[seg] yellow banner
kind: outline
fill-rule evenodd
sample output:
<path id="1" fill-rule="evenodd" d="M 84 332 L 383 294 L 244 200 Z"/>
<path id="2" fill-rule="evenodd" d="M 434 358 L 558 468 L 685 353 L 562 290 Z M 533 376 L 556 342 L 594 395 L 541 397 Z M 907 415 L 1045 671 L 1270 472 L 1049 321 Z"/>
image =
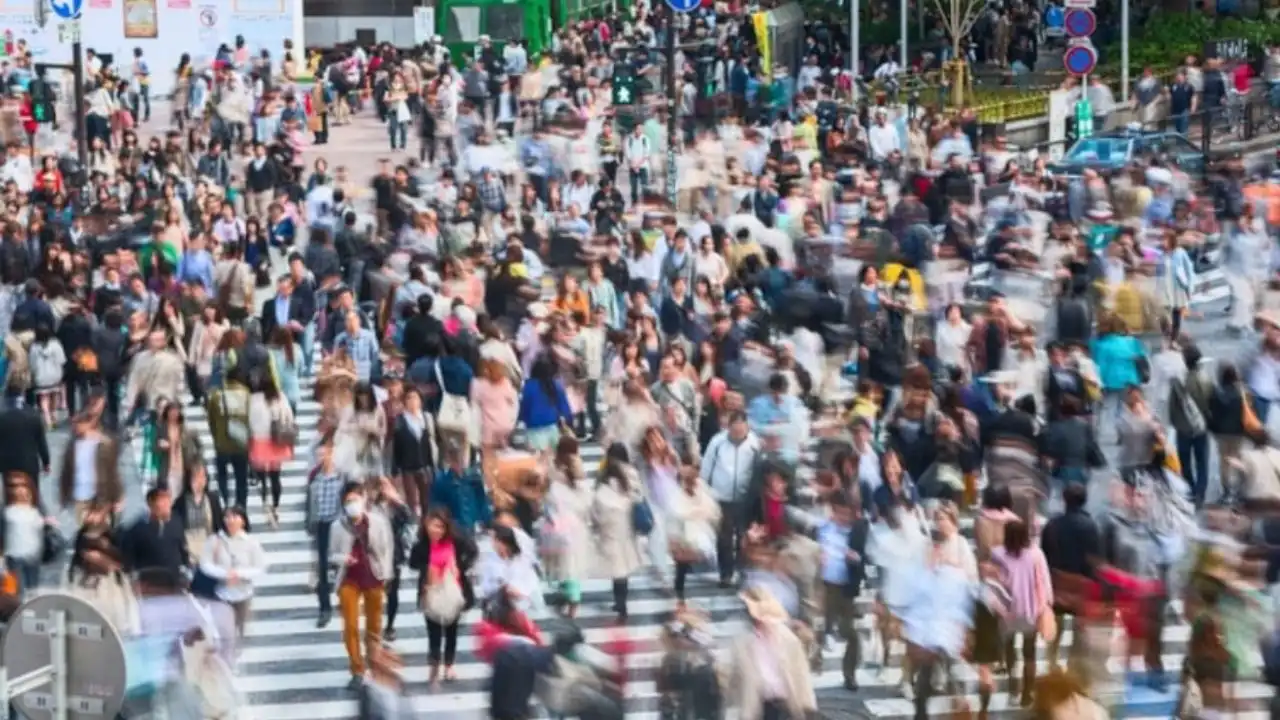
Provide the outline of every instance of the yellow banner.
<path id="1" fill-rule="evenodd" d="M 768 12 L 757 12 L 753 14 L 752 19 L 757 41 L 757 46 L 761 59 L 762 70 L 766 78 L 772 78 L 772 67 L 768 21 Z"/>

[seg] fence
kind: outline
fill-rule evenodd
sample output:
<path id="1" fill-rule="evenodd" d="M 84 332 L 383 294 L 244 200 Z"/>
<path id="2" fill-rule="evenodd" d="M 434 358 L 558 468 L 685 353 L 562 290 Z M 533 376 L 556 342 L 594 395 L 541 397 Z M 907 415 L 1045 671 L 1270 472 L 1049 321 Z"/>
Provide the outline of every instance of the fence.
<path id="1" fill-rule="evenodd" d="M 1214 162 L 1242 149 L 1242 143 L 1258 142 L 1266 134 L 1280 132 L 1280 108 L 1273 107 L 1264 96 L 1243 101 L 1238 107 L 1221 107 L 1175 117 L 1166 116 L 1141 124 L 1143 133 L 1135 135 L 1135 154 L 1156 154 L 1166 156 L 1192 175 L 1198 175 L 1210 171 Z M 1029 146 L 1019 146 L 1019 150 L 1025 153 L 1035 150 L 1040 157 L 1051 157 L 1057 152 L 1065 152 L 1076 142 L 1074 118 L 1068 116 L 1066 137 L 1062 140 L 1048 141 Z M 1124 118 L 1118 118 L 1102 128 L 1095 127 L 1095 135 L 1122 130 L 1127 124 Z M 992 138 L 1004 133 L 1003 127 L 998 123 L 983 126 L 983 138 Z M 1104 164 L 1099 169 L 1123 169 L 1131 158 L 1125 157 Z"/>

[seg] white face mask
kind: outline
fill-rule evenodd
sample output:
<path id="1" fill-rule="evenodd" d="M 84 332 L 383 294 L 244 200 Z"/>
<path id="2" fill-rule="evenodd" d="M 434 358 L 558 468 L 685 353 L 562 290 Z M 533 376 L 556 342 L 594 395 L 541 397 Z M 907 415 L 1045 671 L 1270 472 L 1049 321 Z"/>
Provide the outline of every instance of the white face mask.
<path id="1" fill-rule="evenodd" d="M 360 517 L 364 512 L 365 506 L 363 500 L 351 500 L 344 505 L 344 509 L 348 517 L 354 519 Z"/>

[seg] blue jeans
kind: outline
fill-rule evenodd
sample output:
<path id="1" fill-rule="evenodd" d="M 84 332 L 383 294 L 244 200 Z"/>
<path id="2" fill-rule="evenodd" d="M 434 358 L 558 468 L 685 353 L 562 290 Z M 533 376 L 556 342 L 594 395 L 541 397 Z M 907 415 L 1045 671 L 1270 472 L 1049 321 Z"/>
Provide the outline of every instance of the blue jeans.
<path id="1" fill-rule="evenodd" d="M 391 150 L 407 148 L 407 130 L 408 124 L 400 122 L 393 117 L 388 117 L 388 129 L 390 141 Z"/>
<path id="2" fill-rule="evenodd" d="M 1196 436 L 1185 437 L 1180 433 L 1176 439 L 1176 449 L 1184 478 L 1191 487 L 1193 498 L 1197 506 L 1203 504 L 1210 475 L 1209 460 L 1210 456 L 1209 433 L 1202 433 Z"/>
<path id="3" fill-rule="evenodd" d="M 312 375 L 315 348 L 316 334 L 316 324 L 314 320 L 306 324 L 300 343 L 303 357 L 303 375 Z"/>
<path id="4" fill-rule="evenodd" d="M 648 183 L 648 168 L 633 168 L 629 172 L 631 201 L 633 205 L 638 203 L 641 195 L 647 187 Z"/>
<path id="5" fill-rule="evenodd" d="M 1187 134 L 1189 130 L 1190 120 L 1189 112 L 1183 111 L 1172 115 L 1173 126 L 1176 132 L 1183 135 Z"/>
<path id="6" fill-rule="evenodd" d="M 26 598 L 39 586 L 41 565 L 38 559 L 31 560 L 9 557 L 5 559 L 7 568 L 13 572 L 17 580 L 19 597 Z"/>

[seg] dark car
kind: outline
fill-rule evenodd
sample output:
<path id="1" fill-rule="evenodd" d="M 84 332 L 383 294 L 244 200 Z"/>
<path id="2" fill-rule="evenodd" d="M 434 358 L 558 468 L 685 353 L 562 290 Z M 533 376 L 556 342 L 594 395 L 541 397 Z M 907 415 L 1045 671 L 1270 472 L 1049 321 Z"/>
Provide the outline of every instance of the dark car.
<path id="1" fill-rule="evenodd" d="M 1173 132 L 1133 132 L 1128 131 L 1093 136 L 1076 141 L 1061 159 L 1049 168 L 1055 174 L 1078 175 L 1088 169 L 1105 172 L 1123 169 L 1134 159 L 1140 156 L 1161 156 L 1190 175 L 1202 175 L 1206 168 L 1206 158 L 1201 148 L 1183 135 Z"/>

